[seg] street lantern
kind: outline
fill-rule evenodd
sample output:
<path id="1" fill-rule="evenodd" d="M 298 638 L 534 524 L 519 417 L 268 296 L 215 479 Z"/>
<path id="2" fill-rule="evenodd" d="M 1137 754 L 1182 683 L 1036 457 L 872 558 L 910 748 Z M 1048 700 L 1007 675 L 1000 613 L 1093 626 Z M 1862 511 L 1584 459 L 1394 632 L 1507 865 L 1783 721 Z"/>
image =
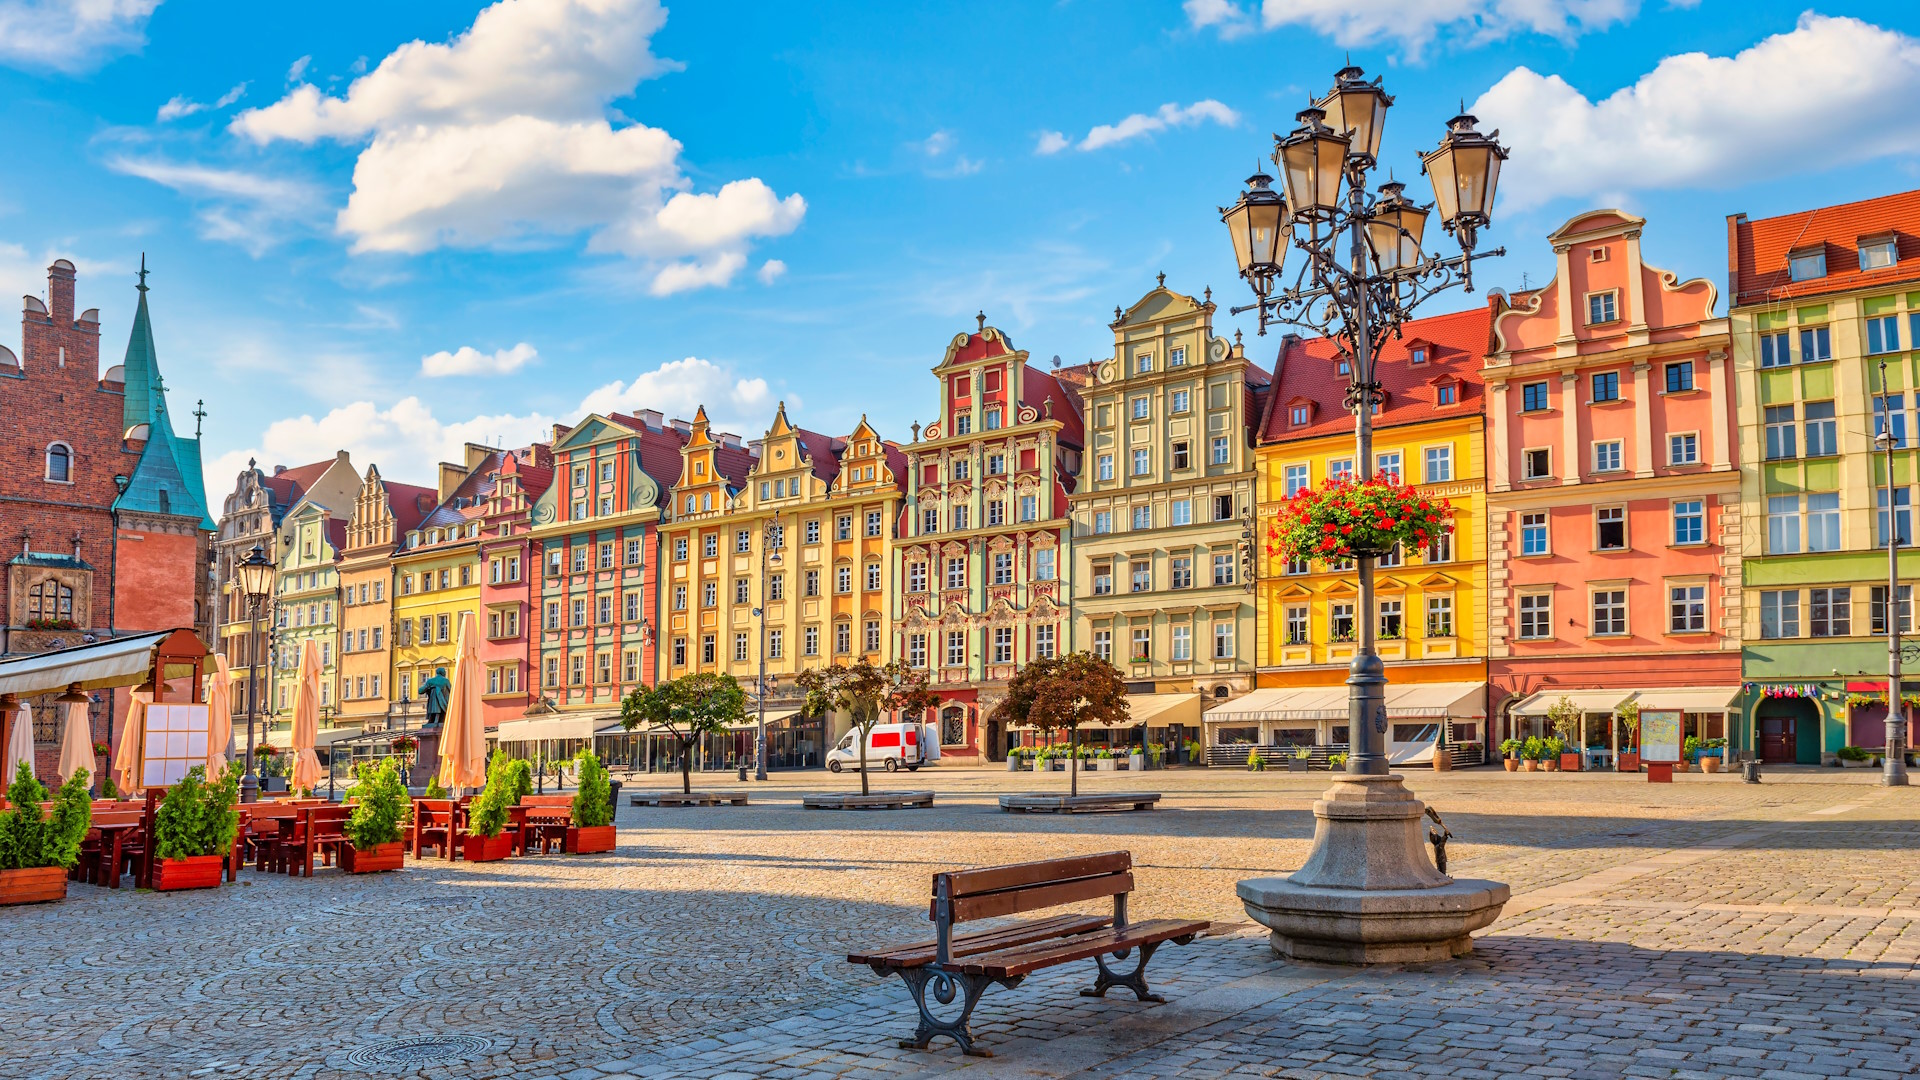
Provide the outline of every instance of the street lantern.
<path id="1" fill-rule="evenodd" d="M 267 558 L 261 545 L 256 542 L 247 557 L 235 567 L 235 576 L 241 592 L 253 603 L 263 602 L 272 592 L 275 569 L 271 561 Z"/>
<path id="2" fill-rule="evenodd" d="M 1232 207 L 1220 209 L 1221 217 L 1229 228 L 1240 273 L 1250 284 L 1257 295 L 1264 297 L 1269 294 L 1273 281 L 1279 276 L 1286 257 L 1286 244 L 1283 234 L 1287 225 L 1287 213 L 1284 198 L 1269 187 L 1273 178 L 1262 172 L 1257 172 L 1246 180 L 1247 188 Z"/>
<path id="3" fill-rule="evenodd" d="M 1352 140 L 1323 123 L 1324 111 L 1317 107 L 1311 107 L 1296 114 L 1301 126 L 1279 144 L 1273 159 L 1281 167 L 1287 205 L 1295 218 L 1310 221 L 1330 220 L 1339 210 L 1341 182 L 1346 160 Z"/>
<path id="4" fill-rule="evenodd" d="M 1429 210 L 1415 204 L 1404 196 L 1404 185 L 1396 181 L 1380 186 L 1380 197 L 1366 223 L 1367 237 L 1376 267 L 1381 274 L 1390 275 L 1396 272 L 1417 267 L 1422 263 L 1422 237 Z"/>
<path id="5" fill-rule="evenodd" d="M 1366 159 L 1368 163 L 1375 161 L 1383 133 L 1385 114 L 1394 101 L 1381 87 L 1379 79 L 1367 83 L 1362 68 L 1349 65 L 1336 73 L 1334 89 L 1315 105 L 1324 112 L 1326 125 L 1335 132 L 1347 135 L 1352 142 L 1347 153 Z"/>
<path id="6" fill-rule="evenodd" d="M 1431 180 L 1442 225 L 1450 232 L 1465 228 L 1469 243 L 1473 230 L 1489 223 L 1501 164 L 1509 154 L 1496 140 L 1497 132 L 1482 134 L 1475 129 L 1476 117 L 1462 113 L 1448 121 L 1448 132 L 1437 149 L 1422 155 L 1423 169 Z"/>

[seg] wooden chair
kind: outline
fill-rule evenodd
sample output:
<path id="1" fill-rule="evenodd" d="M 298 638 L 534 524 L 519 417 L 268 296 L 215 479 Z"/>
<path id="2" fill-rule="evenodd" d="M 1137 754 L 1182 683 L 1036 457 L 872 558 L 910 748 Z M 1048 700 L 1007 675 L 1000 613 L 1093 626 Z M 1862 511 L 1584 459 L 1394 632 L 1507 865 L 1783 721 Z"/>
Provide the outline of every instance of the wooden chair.
<path id="1" fill-rule="evenodd" d="M 82 844 L 80 858 L 71 877 L 75 880 L 88 884 L 117 888 L 126 857 L 123 853 L 128 846 L 128 840 L 143 820 L 143 812 L 139 809 L 95 810 L 92 816 L 90 829 Z"/>
<path id="2" fill-rule="evenodd" d="M 324 865 L 332 865 L 339 846 L 345 842 L 344 825 L 353 810 L 349 805 L 300 807 L 290 834 L 284 832 L 274 846 L 276 867 L 291 876 L 311 877 L 315 856 L 321 858 Z"/>
<path id="3" fill-rule="evenodd" d="M 274 848 L 283 830 L 290 832 L 300 808 L 273 801 L 247 804 L 248 818 L 244 832 L 243 853 L 249 853 L 256 870 L 266 872 L 275 864 Z"/>
<path id="4" fill-rule="evenodd" d="M 435 848 L 441 857 L 451 859 L 463 822 L 462 808 L 454 800 L 413 799 L 413 818 L 408 838 L 409 849 L 414 859 L 421 859 L 426 848 Z"/>
<path id="5" fill-rule="evenodd" d="M 520 850 L 524 855 L 537 841 L 543 855 L 556 845 L 564 851 L 565 832 L 571 823 L 572 795 L 530 795 L 522 798 L 519 805 L 524 811 L 524 823 L 519 841 Z"/>

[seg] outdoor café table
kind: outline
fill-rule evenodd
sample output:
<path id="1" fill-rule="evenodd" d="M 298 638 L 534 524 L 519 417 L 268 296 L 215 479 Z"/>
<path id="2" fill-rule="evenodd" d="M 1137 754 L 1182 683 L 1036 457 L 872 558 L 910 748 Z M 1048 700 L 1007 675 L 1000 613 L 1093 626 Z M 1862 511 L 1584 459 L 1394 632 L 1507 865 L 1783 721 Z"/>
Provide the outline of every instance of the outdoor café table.
<path id="1" fill-rule="evenodd" d="M 120 888 L 121 867 L 128 838 L 138 833 L 142 826 L 142 814 L 138 811 L 113 811 L 103 813 L 94 819 L 91 828 L 99 834 L 99 855 L 93 883 L 115 889 Z"/>

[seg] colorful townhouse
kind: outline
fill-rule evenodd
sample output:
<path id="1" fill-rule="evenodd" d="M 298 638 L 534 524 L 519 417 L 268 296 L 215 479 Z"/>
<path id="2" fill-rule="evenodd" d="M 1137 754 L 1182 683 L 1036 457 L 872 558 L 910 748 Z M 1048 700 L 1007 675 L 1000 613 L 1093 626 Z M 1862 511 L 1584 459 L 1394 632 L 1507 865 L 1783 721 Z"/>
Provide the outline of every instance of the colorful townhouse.
<path id="1" fill-rule="evenodd" d="M 393 555 L 439 501 L 435 489 L 386 481 L 376 465 L 369 465 L 356 493 L 346 524 L 344 546 L 339 564 L 341 585 L 340 702 L 337 725 L 375 731 L 388 729 L 393 702 L 400 696 L 393 680 L 392 650 L 396 633 Z"/>
<path id="2" fill-rule="evenodd" d="M 276 567 L 272 645 L 274 660 L 269 688 L 270 710 L 262 710 L 266 719 L 261 732 L 264 740 L 285 748 L 289 743 L 301 658 L 306 643 L 312 641 L 319 652 L 323 676 L 319 690 L 321 739 L 331 732 L 339 701 L 339 653 L 341 588 L 338 566 L 345 543 L 346 521 L 314 500 L 305 500 L 281 522 L 278 546 L 282 555 Z"/>
<path id="3" fill-rule="evenodd" d="M 592 743 L 595 732 L 617 727 L 621 700 L 633 689 L 654 683 L 659 619 L 654 603 L 661 508 L 679 466 L 679 448 L 688 435 L 656 411 L 630 415 L 591 415 L 571 427 L 554 429 L 551 452 L 552 477 L 531 506 L 527 568 L 530 618 L 527 659 L 535 682 L 524 719 L 509 719 L 503 708 L 500 743 L 514 753 L 566 755 Z"/>
<path id="4" fill-rule="evenodd" d="M 929 670 L 933 686 L 945 698 L 938 717 L 943 754 L 963 763 L 1002 758 L 1017 734 L 986 720 L 1017 669 L 1031 659 L 1073 651 L 1070 591 L 1062 579 L 1069 565 L 1072 534 L 1069 501 L 1080 473 L 1084 439 L 1077 376 L 1032 367 L 1027 353 L 979 316 L 977 331 L 955 334 L 934 371 L 941 401 L 936 418 L 906 448 L 908 488 L 893 625 L 895 655 Z"/>
<path id="5" fill-rule="evenodd" d="M 480 610 L 477 623 L 483 635 L 477 652 L 484 667 L 483 712 L 487 729 L 525 718 L 529 707 L 540 700 L 532 647 L 538 621 L 534 582 L 538 581 L 539 555 L 530 533 L 531 511 L 536 501 L 547 491 L 554 477 L 550 444 L 538 444 L 500 456 L 481 504 L 479 560 L 484 567 L 479 596 Z"/>
<path id="6" fill-rule="evenodd" d="M 461 463 L 440 463 L 436 505 L 404 537 L 401 548 L 392 557 L 393 626 L 391 652 L 390 727 L 419 728 L 426 720 L 420 686 L 439 673 L 451 678 L 458 653 L 460 614 L 480 612 L 480 528 L 493 473 L 506 452 L 468 443 Z"/>
<path id="7" fill-rule="evenodd" d="M 1485 399 L 1481 368 L 1487 348 L 1490 314 L 1482 308 L 1408 321 L 1382 348 L 1377 373 L 1386 395 L 1374 418 L 1374 474 L 1392 474 L 1429 496 L 1447 498 L 1454 508 L 1454 532 L 1417 551 L 1396 551 L 1375 564 L 1375 611 L 1358 611 L 1354 564 L 1281 560 L 1267 552 L 1261 533 L 1259 690 L 1207 713 L 1209 761 L 1243 763 L 1252 747 L 1343 747 L 1349 743 L 1347 678 L 1360 618 L 1376 619 L 1377 647 L 1388 673 L 1389 757 L 1404 764 L 1426 759 L 1446 723 L 1451 744 L 1484 744 L 1487 669 Z M 1344 404 L 1352 367 L 1336 340 L 1285 336 L 1259 434 L 1260 522 L 1270 521 L 1282 501 L 1303 490 L 1356 474 L 1353 417 Z"/>
<path id="8" fill-rule="evenodd" d="M 1891 532 L 1910 546 L 1916 465 L 1912 439 L 1920 393 L 1915 343 L 1920 334 L 1920 190 L 1756 220 L 1735 214 L 1727 219 L 1732 351 L 1739 406 L 1741 506 L 1752 527 L 1741 534 L 1744 702 L 1733 744 L 1768 761 L 1829 762 L 1842 746 L 1885 746 L 1888 618 L 1912 632 L 1911 585 L 1900 584 L 1889 611 L 1887 541 Z M 1899 578 L 1920 575 L 1920 554 L 1909 549 L 1899 552 Z M 1873 441 L 1884 430 L 1893 438 L 1891 507 L 1887 487 L 1888 456 Z M 1905 682 L 1903 695 L 1920 691 L 1920 683 Z"/>
<path id="9" fill-rule="evenodd" d="M 1161 283 L 1113 320 L 1114 356 L 1091 366 L 1081 390 L 1088 448 L 1070 502 L 1073 523 L 1072 604 L 1075 642 L 1113 663 L 1128 679 L 1131 717 L 1152 742 L 1181 744 L 1200 736 L 1202 708 L 1253 690 L 1256 674 L 1255 520 L 1257 465 L 1251 436 L 1269 376 L 1246 359 L 1242 347 L 1212 334 L 1213 302 L 1170 291 Z M 1139 742 L 1138 730 L 1095 733 L 1117 742 Z"/>
<path id="10" fill-rule="evenodd" d="M 1484 366 L 1491 479 L 1487 515 L 1490 692 L 1496 739 L 1548 734 L 1546 712 L 1565 697 L 1583 714 L 1575 740 L 1597 766 L 1610 761 L 1627 736 L 1616 713 L 1629 700 L 1644 709 L 1680 711 L 1687 735 L 1720 739 L 1739 698 L 1741 548 L 1752 516 L 1741 512 L 1738 470 L 1748 453 L 1732 435 L 1735 411 L 1727 320 L 1715 314 L 1716 287 L 1705 278 L 1684 279 L 1642 261 L 1643 218 L 1604 208 L 1577 215 L 1547 237 L 1557 257 L 1556 277 L 1543 287 L 1492 299 L 1493 337 Z"/>

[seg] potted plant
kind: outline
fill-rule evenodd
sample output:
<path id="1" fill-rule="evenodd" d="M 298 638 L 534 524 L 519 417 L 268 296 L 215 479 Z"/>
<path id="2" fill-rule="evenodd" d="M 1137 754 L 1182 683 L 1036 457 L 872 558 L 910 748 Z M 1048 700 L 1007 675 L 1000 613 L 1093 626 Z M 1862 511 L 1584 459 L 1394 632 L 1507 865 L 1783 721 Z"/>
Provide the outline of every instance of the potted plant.
<path id="1" fill-rule="evenodd" d="M 1581 720 L 1581 714 L 1577 706 L 1567 697 L 1563 695 L 1548 709 L 1547 718 L 1559 747 L 1554 756 L 1558 761 L 1549 766 L 1564 771 L 1579 771 L 1581 766 L 1580 753 L 1573 743 L 1575 734 Z"/>
<path id="2" fill-rule="evenodd" d="M 1020 771 L 1022 755 L 1021 748 L 1016 747 L 1009 751 L 1006 759 L 1007 765 L 1007 771 L 1012 772 Z"/>
<path id="3" fill-rule="evenodd" d="M 1410 550 L 1425 545 L 1431 537 L 1448 534 L 1452 528 L 1452 507 L 1446 499 L 1425 496 L 1390 474 L 1370 480 L 1338 479 L 1301 491 L 1282 503 L 1268 530 L 1268 552 L 1278 558 L 1335 562 L 1351 556 L 1380 556 L 1400 545 Z"/>
<path id="4" fill-rule="evenodd" d="M 231 852 L 238 824 L 237 806 L 240 769 L 237 765 L 224 768 L 218 778 L 209 782 L 204 765 L 194 765 L 180 782 L 168 789 L 156 812 L 152 841 L 154 854 L 151 887 L 157 891 L 218 887 L 226 858 Z"/>
<path id="5" fill-rule="evenodd" d="M 1617 709 L 1615 714 L 1621 725 L 1626 737 L 1626 745 L 1619 751 L 1616 762 L 1617 770 L 1623 772 L 1640 772 L 1640 762 L 1638 747 L 1639 723 L 1641 709 L 1637 701 L 1628 701 Z"/>
<path id="6" fill-rule="evenodd" d="M 284 765 L 280 760 L 280 748 L 263 743 L 256 747 L 254 753 L 262 790 L 269 792 L 287 792 L 287 778 L 282 770 Z"/>
<path id="7" fill-rule="evenodd" d="M 571 822 L 565 833 L 564 850 L 569 853 L 580 854 L 612 851 L 616 844 L 616 833 L 609 794 L 609 779 L 604 767 L 592 751 L 584 749 L 577 754 L 576 791 L 572 804 Z"/>
<path id="8" fill-rule="evenodd" d="M 1204 752 L 1201 743 L 1197 740 L 1188 740 L 1186 744 L 1186 764 L 1205 764 Z"/>
<path id="9" fill-rule="evenodd" d="M 1137 772 L 1142 771 L 1147 767 L 1145 747 L 1134 747 L 1129 754 L 1126 764 L 1129 771 Z"/>
<path id="10" fill-rule="evenodd" d="M 1539 771 L 1543 768 L 1542 762 L 1546 755 L 1544 740 L 1537 736 L 1528 736 L 1522 743 L 1521 752 L 1525 771 Z"/>
<path id="11" fill-rule="evenodd" d="M 489 767 L 487 782 L 481 794 L 470 804 L 468 812 L 468 833 L 463 844 L 463 857 L 474 862 L 496 861 L 507 858 L 512 853 L 512 837 L 504 833 L 509 807 L 517 804 L 521 795 L 519 783 L 523 779 L 513 767 L 515 763 L 524 767 L 526 780 L 530 780 L 530 767 L 524 762 L 511 761 L 501 754 L 496 754 Z"/>
<path id="12" fill-rule="evenodd" d="M 1521 763 L 1521 749 L 1523 745 L 1520 739 L 1508 738 L 1498 745 L 1506 771 L 1511 772 L 1518 771 Z"/>
<path id="13" fill-rule="evenodd" d="M 1563 771 L 1565 757 L 1566 745 L 1563 739 L 1556 735 L 1543 739 L 1542 750 L 1542 757 L 1544 765 L 1547 771 Z"/>
<path id="14" fill-rule="evenodd" d="M 0 810 L 0 906 L 63 900 L 67 893 L 67 871 L 77 863 L 81 845 L 90 826 L 89 773 L 78 769 L 58 790 L 53 816 L 44 817 L 41 805 L 49 795 L 26 767 L 20 767 L 7 791 L 8 809 Z"/>
<path id="15" fill-rule="evenodd" d="M 401 822 L 407 811 L 409 801 L 394 760 L 388 759 L 375 766 L 369 763 L 357 767 L 356 803 L 343 829 L 350 842 L 340 850 L 341 869 L 349 873 L 365 873 L 398 870 L 404 865 Z"/>
<path id="16" fill-rule="evenodd" d="M 1697 759 L 1704 773 L 1713 774 L 1719 773 L 1722 769 L 1726 740 L 1722 738 L 1701 740 L 1697 752 Z"/>
<path id="17" fill-rule="evenodd" d="M 1837 751 L 1836 756 L 1841 767 L 1846 768 L 1863 768 L 1871 766 L 1872 754 L 1864 748 L 1853 746 L 1843 746 Z"/>
<path id="18" fill-rule="evenodd" d="M 1264 771 L 1266 766 L 1264 760 L 1260 755 L 1257 747 L 1250 747 L 1245 765 L 1249 771 Z"/>
<path id="19" fill-rule="evenodd" d="M 1343 752 L 1330 754 L 1328 759 L 1330 768 L 1336 771 L 1344 770 L 1347 764 L 1349 754 Z"/>
<path id="20" fill-rule="evenodd" d="M 1163 743 L 1152 743 L 1147 746 L 1150 767 L 1156 769 L 1164 768 L 1167 749 Z"/>
<path id="21" fill-rule="evenodd" d="M 1311 767 L 1311 751 L 1305 747 L 1296 747 L 1288 759 L 1288 768 L 1290 772 L 1308 772 Z"/>

